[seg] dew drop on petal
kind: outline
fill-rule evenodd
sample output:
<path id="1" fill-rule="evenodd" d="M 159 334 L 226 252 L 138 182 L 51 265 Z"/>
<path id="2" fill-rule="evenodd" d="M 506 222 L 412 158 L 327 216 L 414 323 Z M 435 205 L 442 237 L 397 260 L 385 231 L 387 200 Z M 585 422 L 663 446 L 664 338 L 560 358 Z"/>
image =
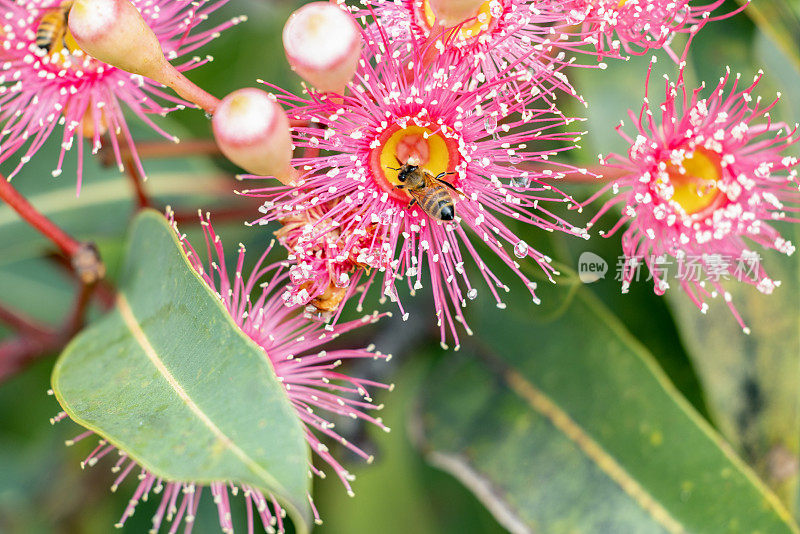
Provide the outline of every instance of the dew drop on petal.
<path id="1" fill-rule="evenodd" d="M 522 175 L 520 176 L 516 176 L 511 178 L 510 185 L 514 187 L 525 188 L 530 187 L 531 180 L 528 176 Z"/>
<path id="2" fill-rule="evenodd" d="M 478 293 L 477 289 L 473 288 L 468 291 L 467 296 L 470 300 L 474 300 L 477 297 Z"/>
<path id="3" fill-rule="evenodd" d="M 528 244 L 524 241 L 519 241 L 514 247 L 514 252 L 515 256 L 519 258 L 523 258 L 527 256 L 528 252 Z"/>
<path id="4" fill-rule="evenodd" d="M 490 133 L 494 132 L 497 128 L 497 118 L 494 116 L 490 115 L 485 118 L 485 127 L 488 133 Z"/>

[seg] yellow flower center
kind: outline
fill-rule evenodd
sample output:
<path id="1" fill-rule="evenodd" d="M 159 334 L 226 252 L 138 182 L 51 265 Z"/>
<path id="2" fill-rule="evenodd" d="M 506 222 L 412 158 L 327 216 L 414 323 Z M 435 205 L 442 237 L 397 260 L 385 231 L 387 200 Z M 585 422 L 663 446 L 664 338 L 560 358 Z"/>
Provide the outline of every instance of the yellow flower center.
<path id="1" fill-rule="evenodd" d="M 398 178 L 400 167 L 407 163 L 418 165 L 435 176 L 443 172 L 452 172 L 459 160 L 455 141 L 442 135 L 440 131 L 420 126 L 413 125 L 404 128 L 396 127 L 388 129 L 381 137 L 379 146 L 373 149 L 370 159 L 372 173 L 378 183 L 393 197 L 406 202 L 408 194 L 394 187 L 402 184 Z"/>
<path id="2" fill-rule="evenodd" d="M 718 186 L 721 175 L 720 156 L 714 153 L 698 148 L 684 159 L 680 167 L 671 163 L 667 165 L 667 172 L 669 176 L 669 182 L 674 188 L 671 200 L 679 205 L 688 215 L 694 215 L 702 212 L 713 206 L 720 197 L 721 193 Z"/>
<path id="3" fill-rule="evenodd" d="M 462 41 L 466 41 L 478 36 L 482 33 L 488 30 L 493 19 L 490 8 L 492 0 L 486 0 L 481 5 L 477 13 L 474 18 L 469 19 L 459 26 L 457 38 Z M 422 14 L 424 18 L 424 24 L 429 30 L 435 25 L 436 18 L 428 0 L 423 0 L 422 5 Z"/>

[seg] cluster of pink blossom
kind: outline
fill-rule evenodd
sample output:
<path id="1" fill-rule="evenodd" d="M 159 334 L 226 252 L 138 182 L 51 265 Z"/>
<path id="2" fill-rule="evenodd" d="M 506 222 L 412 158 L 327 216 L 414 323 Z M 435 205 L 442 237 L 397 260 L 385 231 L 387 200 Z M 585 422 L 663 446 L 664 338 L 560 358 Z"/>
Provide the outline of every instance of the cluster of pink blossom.
<path id="1" fill-rule="evenodd" d="M 651 264 L 651 258 L 711 254 L 741 257 L 758 245 L 791 255 L 794 246 L 780 236 L 772 221 L 789 220 L 798 209 L 796 159 L 782 152 L 798 140 L 797 128 L 770 120 L 770 108 L 752 96 L 758 80 L 743 88 L 727 72 L 709 96 L 687 87 L 683 74 L 686 52 L 679 58 L 669 47 L 678 34 L 694 35 L 711 19 L 723 0 L 704 5 L 682 0 L 365 0 L 359 6 L 317 1 L 302 7 L 287 20 L 282 37 L 290 65 L 306 82 L 299 96 L 263 80 L 262 89 L 238 89 L 220 101 L 193 85 L 180 72 L 205 62 L 195 59 L 174 68 L 167 61 L 191 52 L 242 18 L 195 34 L 192 30 L 222 2 L 110 0 L 0 0 L 3 11 L 0 116 L 3 124 L 0 162 L 18 153 L 26 163 L 59 124 L 63 124 L 61 158 L 84 135 L 95 149 L 110 142 L 120 162 L 120 140 L 133 147 L 120 103 L 155 128 L 146 116 L 193 103 L 213 116 L 214 137 L 224 155 L 251 174 L 242 177 L 256 184 L 239 193 L 264 200 L 256 223 L 272 227 L 288 258 L 279 265 L 263 266 L 265 253 L 251 277 L 241 278 L 242 249 L 233 280 L 227 275 L 222 247 L 206 219 L 203 223 L 210 249 L 218 256 L 209 271 L 184 241 L 192 265 L 223 302 L 238 326 L 265 350 L 306 428 L 309 444 L 350 489 L 348 472 L 323 447 L 316 434 L 327 435 L 366 459 L 368 455 L 338 435 L 314 408 L 375 423 L 366 389 L 383 385 L 347 377 L 333 370 L 345 359 L 384 357 L 368 351 L 335 351 L 297 357 L 358 324 L 335 324 L 351 299 L 361 308 L 374 286 L 407 317 L 397 285 L 403 282 L 411 295 L 428 286 L 443 347 L 460 345 L 459 332 L 471 334 L 463 310 L 484 289 L 500 309 L 513 284 L 524 286 L 535 303 L 540 301 L 524 262 L 535 264 L 547 280 L 558 281 L 551 257 L 521 237 L 531 227 L 588 240 L 589 232 L 567 221 L 560 206 L 581 209 L 612 193 L 592 221 L 620 206 L 623 218 L 605 236 L 628 224 L 621 241 L 630 265 L 622 276 L 625 291 L 638 261 L 651 267 L 658 294 L 668 285 Z M 563 96 L 585 103 L 570 83 L 570 68 L 605 67 L 604 61 L 661 49 L 678 64 L 677 82 L 666 81 L 665 101 L 654 107 L 648 94 L 639 113 L 629 112 L 637 128 L 627 154 L 601 158 L 601 167 L 589 169 L 571 165 L 563 156 L 581 145 L 581 119 L 564 115 L 558 103 Z M 144 471 L 125 520 L 138 500 L 155 488 L 166 488 L 155 522 L 156 530 L 167 510 L 178 523 L 198 506 L 195 484 L 163 481 Z M 265 527 L 282 529 L 278 502 L 253 488 L 244 488 L 248 506 L 255 504 Z M 557 185 L 571 177 L 606 184 L 589 201 L 579 203 Z M 708 289 L 703 281 L 681 282 L 691 299 L 704 310 L 706 297 L 722 294 L 742 323 L 719 280 Z M 230 530 L 228 492 L 233 484 L 211 484 L 224 530 Z M 761 268 L 745 280 L 767 294 L 777 285 Z M 607 184 L 601 176 L 606 165 L 622 169 L 621 177 Z M 113 448 L 102 442 L 89 458 L 93 462 Z M 122 456 L 123 478 L 136 463 Z M 271 270 L 277 271 L 265 286 L 258 283 Z M 173 88 L 181 98 L 168 95 L 160 86 Z M 59 19 L 59 31 L 46 32 Z M 504 271 L 520 281 L 505 281 Z"/>

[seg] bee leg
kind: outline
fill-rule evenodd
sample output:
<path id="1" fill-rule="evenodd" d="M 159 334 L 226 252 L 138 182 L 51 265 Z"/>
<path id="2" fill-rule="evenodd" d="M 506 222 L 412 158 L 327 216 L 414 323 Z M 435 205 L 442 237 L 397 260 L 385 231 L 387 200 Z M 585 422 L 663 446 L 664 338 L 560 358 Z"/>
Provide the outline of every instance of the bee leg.
<path id="1" fill-rule="evenodd" d="M 450 183 L 445 180 L 441 179 L 444 175 L 449 174 L 456 174 L 452 172 L 446 173 L 443 172 L 434 178 L 443 185 L 465 197 L 464 193 Z"/>
<path id="2" fill-rule="evenodd" d="M 413 207 L 416 203 L 417 205 L 417 201 L 416 199 L 412 199 L 409 204 L 408 203 L 407 209 Z"/>

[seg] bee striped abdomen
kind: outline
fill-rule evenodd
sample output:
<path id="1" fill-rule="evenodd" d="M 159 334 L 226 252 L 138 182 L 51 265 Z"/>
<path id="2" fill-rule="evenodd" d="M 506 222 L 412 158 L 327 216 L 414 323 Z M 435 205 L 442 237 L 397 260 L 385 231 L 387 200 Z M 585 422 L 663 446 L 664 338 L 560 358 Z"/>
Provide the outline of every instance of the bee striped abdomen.
<path id="1" fill-rule="evenodd" d="M 46 13 L 40 21 L 37 29 L 35 43 L 37 47 L 48 52 L 53 52 L 55 49 L 66 46 L 63 42 L 67 29 L 67 18 L 72 2 L 64 2 L 61 6 Z"/>
<path id="2" fill-rule="evenodd" d="M 430 188 L 428 194 L 422 199 L 421 206 L 425 212 L 432 215 L 441 220 L 452 220 L 454 216 L 454 204 L 449 191 L 442 186 L 434 188 Z"/>

